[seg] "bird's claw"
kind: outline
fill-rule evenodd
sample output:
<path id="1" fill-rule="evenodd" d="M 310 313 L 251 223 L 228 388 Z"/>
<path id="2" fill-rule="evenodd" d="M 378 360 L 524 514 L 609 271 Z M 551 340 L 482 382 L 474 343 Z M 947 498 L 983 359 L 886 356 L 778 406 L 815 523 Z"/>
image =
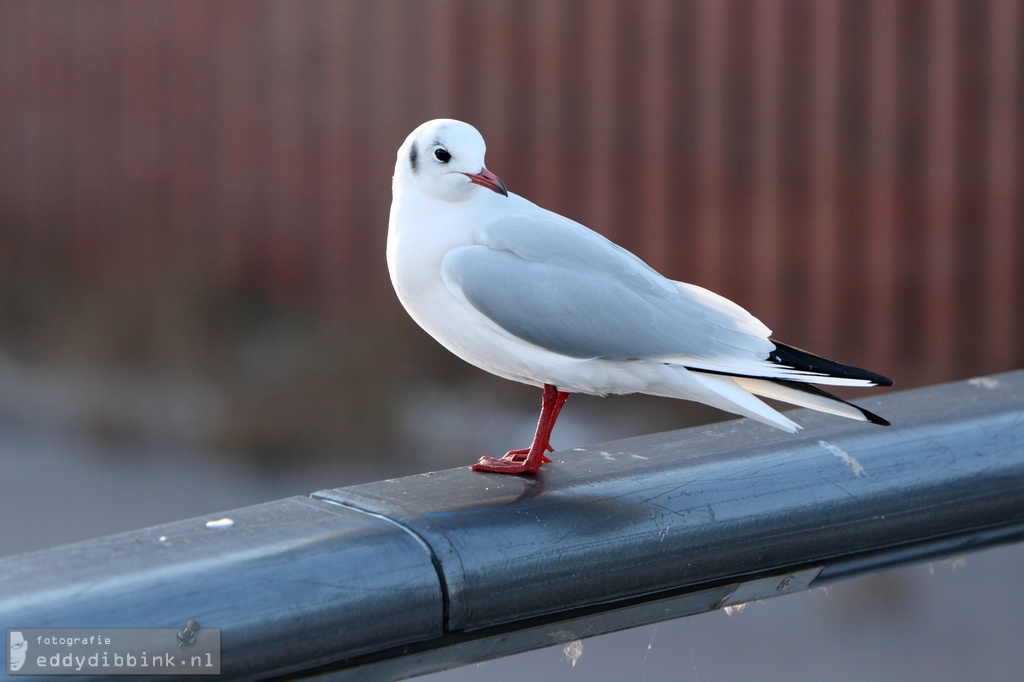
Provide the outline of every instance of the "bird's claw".
<path id="1" fill-rule="evenodd" d="M 476 464 L 472 465 L 471 470 L 479 472 L 510 474 L 535 474 L 540 468 L 541 462 L 539 461 L 534 464 L 528 464 L 525 460 L 519 461 L 504 458 L 496 458 L 484 456 Z"/>
<path id="2" fill-rule="evenodd" d="M 474 471 L 483 472 L 513 474 L 536 474 L 542 464 L 552 462 L 549 458 L 542 454 L 530 461 L 530 448 L 510 450 L 506 455 L 500 458 L 485 456 L 481 457 L 479 461 L 470 468 Z M 548 447 L 546 449 L 553 452 L 552 448 Z"/>
<path id="3" fill-rule="evenodd" d="M 510 450 L 506 455 L 499 459 L 488 457 L 481 458 L 484 459 L 498 461 L 508 461 L 519 462 L 526 461 L 530 452 L 529 448 Z M 549 463 L 552 461 L 541 453 L 540 460 L 543 463 Z M 550 446 L 546 446 L 544 450 L 552 452 L 555 451 Z"/>

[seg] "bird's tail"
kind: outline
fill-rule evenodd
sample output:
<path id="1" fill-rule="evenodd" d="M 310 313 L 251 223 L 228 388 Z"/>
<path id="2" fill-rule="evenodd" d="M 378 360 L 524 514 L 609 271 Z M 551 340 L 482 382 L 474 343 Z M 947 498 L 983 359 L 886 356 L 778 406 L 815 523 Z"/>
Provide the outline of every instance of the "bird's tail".
<path id="1" fill-rule="evenodd" d="M 703 386 L 731 403 L 724 408 L 790 432 L 800 428 L 796 423 L 759 400 L 755 396 L 772 399 L 846 418 L 887 426 L 891 423 L 880 416 L 840 398 L 810 383 L 870 386 L 888 386 L 893 384 L 891 379 L 871 371 L 829 360 L 773 340 L 776 349 L 769 354 L 768 361 L 788 369 L 797 369 L 799 373 L 788 374 L 784 377 L 742 375 L 726 372 L 688 367 Z M 723 405 L 704 399 L 711 404 Z"/>
<path id="2" fill-rule="evenodd" d="M 737 384 L 754 395 L 777 400 L 803 407 L 835 415 L 885 426 L 889 426 L 890 422 L 876 414 L 842 399 L 810 384 L 786 380 L 770 379 L 758 379 L 746 377 L 733 377 Z"/>

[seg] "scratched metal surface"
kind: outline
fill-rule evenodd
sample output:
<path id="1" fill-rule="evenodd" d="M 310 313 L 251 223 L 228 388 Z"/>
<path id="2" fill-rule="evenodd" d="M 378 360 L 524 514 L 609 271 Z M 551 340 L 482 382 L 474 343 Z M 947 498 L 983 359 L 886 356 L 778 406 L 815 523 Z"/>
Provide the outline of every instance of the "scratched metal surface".
<path id="1" fill-rule="evenodd" d="M 392 523 L 364 514 L 297 497 L 223 513 L 232 525 L 207 529 L 204 517 L 0 559 L 0 627 L 181 627 L 192 618 L 207 628 L 221 628 L 223 679 L 254 679 L 304 669 L 346 655 L 373 651 L 383 642 L 391 646 L 441 635 L 441 597 L 436 573 L 423 546 Z"/>
<path id="2" fill-rule="evenodd" d="M 890 419 L 895 426 L 883 428 L 802 411 L 794 417 L 807 428 L 795 437 L 744 420 L 616 442 L 595 448 L 559 451 L 535 478 L 495 476 L 457 469 L 315 493 L 315 497 L 383 515 L 412 530 L 433 549 L 445 578 L 449 631 L 468 631 L 648 594 L 825 563 L 820 581 L 961 548 L 958 536 L 1024 523 L 1024 410 L 1024 371 L 979 380 L 886 395 L 860 402 Z"/>
<path id="3" fill-rule="evenodd" d="M 865 400 L 864 404 L 895 422 L 887 429 L 800 411 L 795 416 L 807 429 L 796 437 L 741 420 L 556 453 L 556 463 L 532 478 L 477 474 L 463 468 L 336 489 L 223 513 L 234 523 L 218 530 L 193 519 L 0 560 L 0 622 L 28 627 L 177 627 L 190 618 L 222 630 L 223 679 L 277 679 L 310 674 L 357 680 L 395 679 L 799 590 L 883 568 L 1024 538 L 1024 375 L 1023 371 Z"/>

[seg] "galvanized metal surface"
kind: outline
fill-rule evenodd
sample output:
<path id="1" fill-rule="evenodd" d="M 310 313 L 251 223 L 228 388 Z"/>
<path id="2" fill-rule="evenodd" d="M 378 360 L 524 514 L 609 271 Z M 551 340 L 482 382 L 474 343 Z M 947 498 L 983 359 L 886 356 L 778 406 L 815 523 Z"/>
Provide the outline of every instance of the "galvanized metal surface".
<path id="1" fill-rule="evenodd" d="M 413 537 L 385 519 L 299 497 L 231 511 L 217 517 L 192 519 L 0 560 L 0 627 L 108 627 L 182 627 L 190 619 L 206 628 L 221 628 L 223 678 L 250 679 L 302 670 L 319 663 L 336 660 L 339 652 L 371 652 L 385 642 L 390 646 L 433 638 L 441 635 L 441 594 L 428 551 Z"/>
<path id="2" fill-rule="evenodd" d="M 463 468 L 316 493 L 226 513 L 235 523 L 224 529 L 206 529 L 204 518 L 0 560 L 0 624 L 21 626 L 172 627 L 191 619 L 222 629 L 225 678 L 264 679 L 319 673 L 342 679 L 394 679 L 799 590 L 909 562 L 1024 539 L 1024 371 L 862 400 L 895 424 L 885 429 L 802 411 L 795 416 L 807 429 L 794 437 L 743 420 L 561 452 L 534 478 L 477 474 Z"/>
<path id="3" fill-rule="evenodd" d="M 540 629 L 528 638 L 541 646 L 781 593 L 777 586 L 798 574 L 804 587 L 1024 537 L 1024 371 L 860 401 L 893 421 L 894 427 L 877 428 L 804 411 L 795 414 L 806 429 L 795 437 L 743 420 L 561 452 L 534 478 L 486 477 L 459 469 L 317 493 L 314 497 L 392 518 L 424 539 L 434 552 L 446 585 L 447 631 L 454 634 L 448 652 L 423 654 L 409 664 L 417 673 L 434 669 L 439 657 L 456 664 L 525 649 L 522 630 Z M 620 607 L 630 607 L 615 620 L 602 617 Z M 637 602 L 659 606 L 639 613 Z"/>

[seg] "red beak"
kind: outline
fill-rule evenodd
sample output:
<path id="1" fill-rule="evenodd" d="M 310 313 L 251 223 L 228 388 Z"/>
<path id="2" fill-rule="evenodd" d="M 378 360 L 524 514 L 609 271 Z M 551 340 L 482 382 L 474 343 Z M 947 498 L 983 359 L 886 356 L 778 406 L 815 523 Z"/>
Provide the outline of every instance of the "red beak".
<path id="1" fill-rule="evenodd" d="M 480 172 L 476 174 L 465 173 L 472 183 L 480 185 L 507 197 L 508 192 L 506 187 L 502 180 L 485 168 L 482 168 Z"/>

